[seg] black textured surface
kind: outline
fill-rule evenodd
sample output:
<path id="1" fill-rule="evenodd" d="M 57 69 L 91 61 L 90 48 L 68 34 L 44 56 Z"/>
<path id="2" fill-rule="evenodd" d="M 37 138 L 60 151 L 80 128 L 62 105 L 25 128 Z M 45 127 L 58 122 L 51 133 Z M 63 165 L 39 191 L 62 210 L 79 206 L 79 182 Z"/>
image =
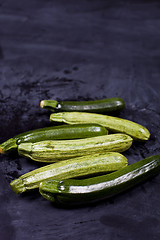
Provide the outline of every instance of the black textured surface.
<path id="1" fill-rule="evenodd" d="M 41 0 L 25 1 L 9 0 L 0 2 L 0 122 L 1 126 L 0 143 L 21 132 L 41 127 L 49 126 L 49 113 L 39 107 L 40 100 L 50 98 L 62 100 L 91 100 L 109 97 L 123 97 L 126 103 L 126 108 L 121 112 L 120 116 L 137 122 L 147 127 L 151 133 L 151 139 L 145 143 L 136 143 L 124 154 L 129 159 L 129 164 L 151 155 L 160 153 L 160 141 L 159 137 L 160 131 L 160 112 L 159 108 L 160 96 L 160 2 L 156 0 L 117 1 L 93 0 L 70 1 Z M 0 239 L 11 240 L 42 240 L 66 240 L 71 239 L 82 240 L 117 240 L 121 239 L 134 240 L 142 239 L 151 240 L 160 240 L 160 210 L 159 206 L 160 200 L 160 175 L 139 186 L 116 197 L 93 205 L 74 209 L 62 209 L 56 207 L 41 197 L 37 191 L 19 196 L 10 190 L 9 182 L 21 175 L 41 165 L 24 158 L 15 156 L 1 156 L 0 167 Z"/>

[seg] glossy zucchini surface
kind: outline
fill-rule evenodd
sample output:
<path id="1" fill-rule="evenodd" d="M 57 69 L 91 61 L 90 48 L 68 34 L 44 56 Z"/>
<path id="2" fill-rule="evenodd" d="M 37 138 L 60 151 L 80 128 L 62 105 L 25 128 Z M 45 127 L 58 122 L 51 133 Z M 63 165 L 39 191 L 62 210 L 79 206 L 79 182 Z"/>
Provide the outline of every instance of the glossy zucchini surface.
<path id="1" fill-rule="evenodd" d="M 160 155 L 154 155 L 127 166 L 123 168 L 112 173 L 90 178 L 79 180 L 75 179 L 61 180 L 55 180 L 45 181 L 41 183 L 39 189 L 42 196 L 47 199 L 51 201 L 66 205 L 76 205 L 88 203 L 98 201 L 107 198 L 112 197 L 122 192 L 127 190 L 136 185 L 147 180 L 148 178 L 152 177 L 160 172 Z"/>
<path id="2" fill-rule="evenodd" d="M 33 143 L 46 140 L 57 140 L 76 139 L 85 138 L 104 135 L 108 134 L 108 132 L 106 128 L 97 124 L 87 123 L 85 124 L 81 123 L 83 124 L 79 124 L 71 125 L 65 124 L 57 126 L 53 126 L 44 128 L 37 129 L 30 131 L 22 133 L 12 138 L 11 138 L 0 145 L 0 152 L 2 153 L 6 153 L 11 151 L 12 150 L 16 150 L 18 146 L 22 143 L 26 143 L 29 142 Z"/>
<path id="3" fill-rule="evenodd" d="M 54 112 L 54 111 L 59 112 L 72 112 L 74 111 L 100 113 L 108 113 L 117 112 L 123 109 L 125 105 L 124 100 L 121 98 L 107 98 L 105 99 L 96 100 L 88 101 L 59 101 L 59 102 L 55 100 L 42 100 L 40 103 L 41 108 L 45 108 L 50 110 Z"/>

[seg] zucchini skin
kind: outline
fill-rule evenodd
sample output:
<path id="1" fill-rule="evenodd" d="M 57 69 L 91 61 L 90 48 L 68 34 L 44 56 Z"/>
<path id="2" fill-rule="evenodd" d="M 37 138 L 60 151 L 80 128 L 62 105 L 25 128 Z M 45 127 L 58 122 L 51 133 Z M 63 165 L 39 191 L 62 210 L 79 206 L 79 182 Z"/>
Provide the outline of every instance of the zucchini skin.
<path id="1" fill-rule="evenodd" d="M 127 134 L 131 136 L 134 140 L 141 141 L 145 141 L 149 139 L 150 135 L 150 133 L 147 128 L 139 124 L 129 120 L 116 117 L 112 116 L 109 116 L 101 114 L 93 113 L 73 112 L 62 112 L 60 113 L 52 113 L 50 116 L 50 121 L 54 121 L 68 123 L 68 124 L 83 123 L 97 123 L 105 127 L 111 132 L 118 132 Z"/>
<path id="2" fill-rule="evenodd" d="M 18 146 L 18 151 L 19 155 L 24 156 L 30 158 L 35 161 L 45 162 L 49 163 L 67 159 L 96 153 L 101 152 L 122 152 L 127 150 L 132 145 L 133 139 L 129 136 L 125 134 L 121 134 L 117 133 L 118 134 L 112 134 L 82 139 L 70 140 L 56 140 L 44 141 L 33 143 L 23 143 Z"/>
<path id="3" fill-rule="evenodd" d="M 43 128 L 38 129 L 22 133 L 14 137 L 9 139 L 0 145 L 0 152 L 5 153 L 9 152 L 12 150 L 16 150 L 18 146 L 22 143 L 32 142 L 33 143 L 45 140 L 53 140 L 72 139 L 76 139 L 85 138 L 104 135 L 108 134 L 108 132 L 106 128 L 98 124 L 86 123 L 88 124 L 84 124 L 66 125 L 66 124 L 58 126 L 54 126 Z"/>
<path id="4" fill-rule="evenodd" d="M 40 104 L 41 108 L 45 108 L 56 112 L 72 112 L 76 111 L 80 112 L 84 112 L 103 113 L 109 113 L 121 111 L 125 106 L 125 103 L 123 99 L 121 98 L 108 98 L 104 99 L 88 101 L 61 101 L 57 102 L 56 100 L 42 100 Z"/>
<path id="5" fill-rule="evenodd" d="M 112 197 L 131 188 L 140 183 L 145 181 L 149 178 L 152 177 L 160 172 L 160 155 L 154 155 L 147 158 L 143 159 L 138 162 L 129 165 L 112 173 L 100 176 L 79 180 L 75 179 L 59 180 L 61 181 L 55 180 L 45 181 L 40 184 L 39 190 L 42 196 L 47 199 L 51 201 L 65 205 L 79 205 L 98 201 Z"/>
<path id="6" fill-rule="evenodd" d="M 57 179 L 63 179 L 77 177 L 99 174 L 114 171 L 128 165 L 128 161 L 126 157 L 119 153 L 115 152 L 109 152 L 105 153 L 102 153 L 94 154 L 73 159 L 70 159 L 55 163 L 36 169 L 21 176 L 10 183 L 11 189 L 17 193 L 21 193 L 31 189 L 38 188 L 40 183 L 41 182 L 52 178 Z"/>

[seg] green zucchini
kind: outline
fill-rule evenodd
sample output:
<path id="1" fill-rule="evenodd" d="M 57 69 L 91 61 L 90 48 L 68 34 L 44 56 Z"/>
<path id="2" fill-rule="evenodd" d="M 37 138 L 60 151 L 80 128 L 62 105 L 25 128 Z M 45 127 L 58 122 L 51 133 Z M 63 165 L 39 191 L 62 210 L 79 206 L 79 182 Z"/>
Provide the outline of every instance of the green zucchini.
<path id="1" fill-rule="evenodd" d="M 84 179 L 76 180 L 78 179 L 59 180 L 55 180 L 43 181 L 40 185 L 39 190 L 42 196 L 47 199 L 51 201 L 69 205 L 81 204 L 93 202 L 108 198 L 127 190 L 132 187 L 146 180 L 151 177 L 160 172 L 160 155 L 154 155 L 135 163 L 129 165 L 112 173 L 100 176 Z"/>
<path id="2" fill-rule="evenodd" d="M 63 179 L 76 177 L 87 176 L 93 174 L 100 174 L 106 172 L 114 171 L 128 165 L 128 161 L 126 157 L 125 158 L 122 154 L 115 152 L 109 152 L 107 153 L 101 153 L 89 155 L 77 158 L 67 160 L 51 164 L 34 170 L 21 176 L 10 183 L 12 190 L 16 192 L 17 193 L 21 193 L 31 189 L 37 188 L 39 187 L 39 183 L 45 180 L 53 178 L 56 179 Z"/>
<path id="3" fill-rule="evenodd" d="M 132 144 L 133 139 L 129 136 L 125 134 L 120 134 L 116 133 L 118 134 L 112 134 L 82 139 L 70 140 L 56 140 L 44 141 L 33 143 L 23 143 L 18 146 L 18 151 L 19 155 L 27 157 L 32 159 L 33 160 L 43 162 L 47 162 L 49 163 L 76 157 L 95 153 L 102 151 L 100 152 L 122 152 L 128 149 Z"/>
<path id="4" fill-rule="evenodd" d="M 140 141 L 148 140 L 150 136 L 150 132 L 143 126 L 139 124 L 132 121 L 116 117 L 93 113 L 73 112 L 63 112 L 59 113 L 54 113 L 50 115 L 50 121 L 63 122 L 70 124 L 81 123 L 97 123 L 107 128 L 109 131 L 114 132 L 119 132 L 124 133 L 129 135 L 135 140 L 142 140 Z"/>
<path id="5" fill-rule="evenodd" d="M 0 145 L 0 153 L 6 153 L 11 151 L 12 150 L 16 150 L 19 144 L 23 143 L 32 142 L 32 143 L 44 140 L 52 140 L 73 139 L 86 138 L 90 137 L 99 136 L 108 134 L 108 132 L 106 128 L 97 124 L 92 124 L 88 123 L 86 124 L 65 125 L 55 126 L 53 126 L 34 130 L 22 133 L 14 137 L 9 139 Z"/>
<path id="6" fill-rule="evenodd" d="M 42 100 L 40 103 L 40 107 L 43 108 L 48 109 L 54 112 L 71 112 L 75 111 L 82 112 L 104 113 L 108 113 L 117 112 L 123 109 L 125 105 L 124 100 L 121 98 L 108 98 L 104 99 L 89 101 L 59 101 L 59 102 L 55 100 Z"/>

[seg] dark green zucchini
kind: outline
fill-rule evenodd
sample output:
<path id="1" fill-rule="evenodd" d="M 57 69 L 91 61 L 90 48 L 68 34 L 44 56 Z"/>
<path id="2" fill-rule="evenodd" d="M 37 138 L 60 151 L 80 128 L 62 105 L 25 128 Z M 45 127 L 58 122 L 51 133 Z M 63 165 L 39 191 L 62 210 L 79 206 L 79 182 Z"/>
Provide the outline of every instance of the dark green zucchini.
<path id="1" fill-rule="evenodd" d="M 33 143 L 45 140 L 61 140 L 76 139 L 92 137 L 97 136 L 106 135 L 108 132 L 106 128 L 97 124 L 77 124 L 73 125 L 67 125 L 53 126 L 34 130 L 23 133 L 11 138 L 0 145 L 0 153 L 6 153 L 12 150 L 15 150 L 21 143 L 25 143 L 29 142 Z"/>
<path id="2" fill-rule="evenodd" d="M 105 99 L 96 100 L 90 101 L 59 101 L 59 102 L 55 100 L 42 100 L 40 103 L 41 108 L 45 108 L 54 112 L 70 112 L 77 111 L 84 112 L 103 113 L 108 113 L 117 112 L 123 109 L 125 105 L 124 100 L 121 98 L 107 98 Z"/>
<path id="3" fill-rule="evenodd" d="M 112 173 L 96 177 L 86 179 L 78 180 L 73 179 L 63 180 L 60 181 L 56 180 L 45 181 L 40 184 L 39 190 L 42 196 L 51 201 L 58 202 L 58 203 L 70 205 L 87 203 L 92 202 L 111 197 L 124 191 L 146 180 L 151 177 L 160 172 L 160 155 L 154 155 L 137 162 L 129 165 L 123 168 Z"/>

